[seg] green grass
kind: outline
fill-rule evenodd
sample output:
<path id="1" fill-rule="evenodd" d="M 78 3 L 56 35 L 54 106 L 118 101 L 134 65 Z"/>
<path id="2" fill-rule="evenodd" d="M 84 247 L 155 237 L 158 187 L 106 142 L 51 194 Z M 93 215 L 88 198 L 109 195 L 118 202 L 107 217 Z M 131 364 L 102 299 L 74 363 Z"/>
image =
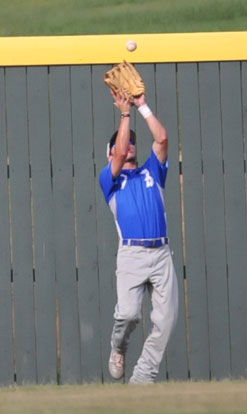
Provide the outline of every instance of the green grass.
<path id="1" fill-rule="evenodd" d="M 0 388 L 0 414 L 7 414 L 247 414 L 247 381 L 199 382 L 182 382 L 161 383 L 153 385 L 135 386 L 117 384 L 99 385 L 63 386 L 41 386 Z"/>
<path id="2" fill-rule="evenodd" d="M 191 32 L 212 31 L 226 31 L 247 30 L 247 0 L 241 0 L 121 0 L 0 0 L 0 36 L 41 35 L 67 35 L 92 34 L 139 33 Z"/>

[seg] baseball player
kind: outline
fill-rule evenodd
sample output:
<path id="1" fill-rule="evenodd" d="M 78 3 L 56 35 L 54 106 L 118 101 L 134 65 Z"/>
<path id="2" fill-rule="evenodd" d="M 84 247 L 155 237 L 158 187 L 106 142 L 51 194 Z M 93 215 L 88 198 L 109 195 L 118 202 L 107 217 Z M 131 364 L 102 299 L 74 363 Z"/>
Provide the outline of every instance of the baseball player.
<path id="1" fill-rule="evenodd" d="M 144 94 L 134 99 L 133 104 L 144 118 L 154 140 L 152 146 L 150 156 L 142 166 L 138 167 L 136 157 L 135 134 L 130 128 L 130 100 L 126 93 L 112 92 L 114 104 L 120 111 L 120 120 L 118 129 L 112 137 L 108 145 L 108 165 L 101 171 L 99 180 L 105 199 L 113 214 L 119 237 L 116 274 L 117 280 L 117 302 L 114 314 L 114 324 L 111 339 L 111 350 L 109 362 L 109 370 L 112 377 L 119 380 L 124 375 L 125 357 L 128 346 L 130 335 L 141 318 L 141 308 L 144 292 L 147 287 L 150 293 L 152 308 L 151 315 L 152 329 L 145 341 L 142 351 L 129 382 L 134 383 L 153 383 L 159 371 L 159 367 L 167 344 L 176 323 L 178 310 L 178 293 L 176 276 L 168 243 L 163 195 L 168 166 L 167 159 L 168 140 L 166 130 L 147 105 Z"/>

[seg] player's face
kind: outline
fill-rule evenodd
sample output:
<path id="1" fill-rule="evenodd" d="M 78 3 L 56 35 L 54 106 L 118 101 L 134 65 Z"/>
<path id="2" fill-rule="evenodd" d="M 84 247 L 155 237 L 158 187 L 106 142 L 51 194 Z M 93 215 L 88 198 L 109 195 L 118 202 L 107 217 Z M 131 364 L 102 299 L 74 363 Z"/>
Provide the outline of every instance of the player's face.
<path id="1" fill-rule="evenodd" d="M 128 161 L 128 159 L 130 159 L 135 158 L 136 154 L 136 148 L 133 142 L 130 139 L 128 147 L 128 152 L 126 161 Z M 115 145 L 113 145 L 113 148 L 112 146 L 110 156 L 114 156 L 115 150 Z"/>
<path id="2" fill-rule="evenodd" d="M 129 144 L 128 151 L 127 159 L 126 161 L 130 160 L 131 159 L 135 158 L 136 154 L 136 148 L 134 144 L 130 141 L 129 140 Z"/>

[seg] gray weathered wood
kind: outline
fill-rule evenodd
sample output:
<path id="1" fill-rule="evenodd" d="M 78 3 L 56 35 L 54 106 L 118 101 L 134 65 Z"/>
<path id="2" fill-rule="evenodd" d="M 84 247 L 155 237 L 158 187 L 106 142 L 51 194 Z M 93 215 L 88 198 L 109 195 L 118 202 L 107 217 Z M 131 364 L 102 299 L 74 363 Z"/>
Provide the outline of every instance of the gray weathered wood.
<path id="1" fill-rule="evenodd" d="M 7 121 L 7 133 L 10 164 L 10 185 L 12 233 L 13 263 L 14 309 L 15 327 L 14 335 L 16 359 L 16 374 L 18 383 L 31 382 L 36 382 L 36 366 L 35 326 L 34 309 L 33 284 L 32 232 L 31 225 L 30 185 L 29 170 L 29 155 L 27 121 L 27 105 L 26 72 L 25 68 L 8 68 L 6 71 L 6 99 Z"/>
<path id="2" fill-rule="evenodd" d="M 225 179 L 225 204 L 226 226 L 227 252 L 229 295 L 230 325 L 231 343 L 231 352 L 232 374 L 235 377 L 246 376 L 247 354 L 246 355 L 247 337 L 247 330 L 244 328 L 247 310 L 247 303 L 246 299 L 247 283 L 246 273 L 247 265 L 247 244 L 246 197 L 243 150 L 244 140 L 242 126 L 240 62 L 226 62 L 220 64 L 221 76 L 221 104 L 222 116 L 223 148 Z"/>
<path id="3" fill-rule="evenodd" d="M 91 76 L 91 69 L 89 65 L 82 67 L 72 67 L 71 73 L 72 119 L 73 141 L 73 153 L 75 168 L 75 189 L 76 211 L 76 220 L 78 275 L 79 310 L 80 322 L 81 350 L 82 378 L 85 382 L 95 381 L 99 381 L 102 375 L 101 356 L 100 321 L 98 265 L 96 209 L 95 200 L 95 188 L 98 184 L 97 176 L 95 178 L 94 159 L 93 118 L 92 105 Z"/>
<path id="4" fill-rule="evenodd" d="M 207 306 L 207 292 L 205 268 L 204 233 L 202 177 L 200 127 L 199 110 L 197 64 L 178 64 L 178 87 L 179 119 L 181 132 L 184 203 L 185 233 L 186 261 L 186 278 L 188 290 L 189 337 L 189 361 L 190 371 L 192 378 L 209 378 L 209 372 L 208 327 Z"/>
<path id="5" fill-rule="evenodd" d="M 46 67 L 29 67 L 27 71 L 29 137 L 30 141 L 30 157 L 32 184 L 33 231 L 34 247 L 35 287 L 36 335 L 37 357 L 37 379 L 38 383 L 56 382 L 57 378 L 56 335 L 56 298 L 55 275 L 55 254 L 53 223 L 53 204 L 51 178 L 50 151 L 49 112 L 48 87 L 48 72 Z"/>
<path id="6" fill-rule="evenodd" d="M 105 71 L 109 70 L 110 66 L 100 65 L 92 68 L 93 111 L 94 115 L 94 144 L 95 154 L 96 184 L 96 211 L 97 233 L 98 264 L 99 274 L 100 298 L 100 326 L 99 339 L 101 343 L 102 373 L 102 378 L 103 382 L 112 380 L 108 372 L 108 362 L 110 351 L 110 339 L 112 330 L 114 309 L 116 302 L 116 291 L 115 287 L 116 281 L 115 273 L 116 263 L 117 241 L 117 233 L 112 214 L 106 204 L 98 182 L 100 171 L 107 164 L 106 155 L 106 145 L 115 130 L 113 104 L 112 98 L 106 85 L 104 85 L 103 78 Z"/>
<path id="7" fill-rule="evenodd" d="M 230 349 L 228 294 L 226 252 L 225 227 L 224 184 L 222 154 L 222 137 L 221 122 L 220 99 L 220 86 L 219 67 L 218 63 L 201 63 L 199 67 L 200 111 L 201 125 L 204 189 L 205 241 L 206 246 L 205 251 L 207 274 L 209 329 L 209 339 L 211 374 L 212 378 L 222 378 L 227 377 L 231 374 L 230 369 Z"/>
<path id="8" fill-rule="evenodd" d="M 60 337 L 60 350 L 61 364 L 60 368 L 61 382 L 72 383 L 81 381 L 81 363 L 79 329 L 78 297 L 76 275 L 75 250 L 74 217 L 74 200 L 72 173 L 72 141 L 71 108 L 70 67 L 52 67 L 50 71 L 50 95 L 51 139 L 53 170 L 54 219 L 56 267 L 56 274 L 58 298 Z"/>
<path id="9" fill-rule="evenodd" d="M 170 248 L 173 253 L 173 259 L 178 281 L 179 293 L 179 311 L 177 324 L 174 332 L 168 345 L 167 356 L 167 369 L 169 378 L 176 379 L 186 379 L 188 374 L 186 344 L 185 313 L 184 283 L 183 266 L 182 233 L 181 208 L 179 164 L 179 143 L 177 119 L 176 77 L 176 64 L 160 64 L 156 66 L 156 83 L 157 105 L 157 115 L 160 120 L 165 126 L 168 134 L 169 150 L 168 154 L 169 166 L 166 184 L 165 195 L 165 200 L 167 219 L 167 232 L 169 239 Z"/>
<path id="10" fill-rule="evenodd" d="M 241 81 L 242 101 L 242 112 L 243 124 L 244 144 L 244 159 L 246 163 L 247 155 L 247 62 L 241 62 Z M 245 166 L 245 181 L 246 179 L 246 164 Z"/>
<path id="11" fill-rule="evenodd" d="M 150 155 L 153 139 L 144 119 L 138 112 L 139 111 L 135 110 L 136 114 L 136 123 L 137 145 L 137 151 L 138 161 L 139 165 L 142 165 Z M 155 89 L 155 81 L 154 64 L 137 64 L 136 67 L 144 81 L 146 88 L 146 100 L 151 110 L 156 114 Z"/>
<path id="12" fill-rule="evenodd" d="M 1 267 L 0 288 L 0 368 L 0 384 L 5 385 L 11 384 L 14 379 L 14 368 L 13 364 L 14 358 L 12 336 L 12 327 L 11 312 L 12 308 L 11 299 L 11 289 L 10 248 L 10 240 L 8 204 L 8 189 L 7 166 L 6 128 L 5 109 L 5 82 L 4 69 L 0 69 L 0 154 L 0 175 L 1 179 L 0 190 L 0 226 L 1 230 L 0 241 L 0 263 Z"/>
<path id="13" fill-rule="evenodd" d="M 245 183 L 246 201 L 246 205 L 247 203 L 247 175 L 246 171 L 247 167 L 247 62 L 241 62 L 241 82 L 242 102 L 242 110 L 243 130 L 243 149 L 244 153 L 245 171 Z"/>

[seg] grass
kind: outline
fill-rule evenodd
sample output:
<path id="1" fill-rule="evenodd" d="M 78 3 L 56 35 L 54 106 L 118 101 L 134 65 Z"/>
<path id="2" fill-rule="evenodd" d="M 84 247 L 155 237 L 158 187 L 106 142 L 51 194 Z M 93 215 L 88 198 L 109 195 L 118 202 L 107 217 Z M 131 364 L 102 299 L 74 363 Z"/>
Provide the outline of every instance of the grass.
<path id="1" fill-rule="evenodd" d="M 241 0 L 121 0 L 4 0 L 0 0 L 0 36 L 51 35 L 105 34 L 124 33 L 150 33 L 181 32 L 224 31 L 247 30 L 247 0 Z"/>
<path id="2" fill-rule="evenodd" d="M 242 414 L 247 413 L 247 381 L 223 381 L 221 382 L 183 382 L 161 383 L 154 385 L 135 386 L 115 384 L 101 385 L 61 386 L 32 386 L 0 388 L 0 414 L 7 414 L 111 414 L 210 414 Z"/>

